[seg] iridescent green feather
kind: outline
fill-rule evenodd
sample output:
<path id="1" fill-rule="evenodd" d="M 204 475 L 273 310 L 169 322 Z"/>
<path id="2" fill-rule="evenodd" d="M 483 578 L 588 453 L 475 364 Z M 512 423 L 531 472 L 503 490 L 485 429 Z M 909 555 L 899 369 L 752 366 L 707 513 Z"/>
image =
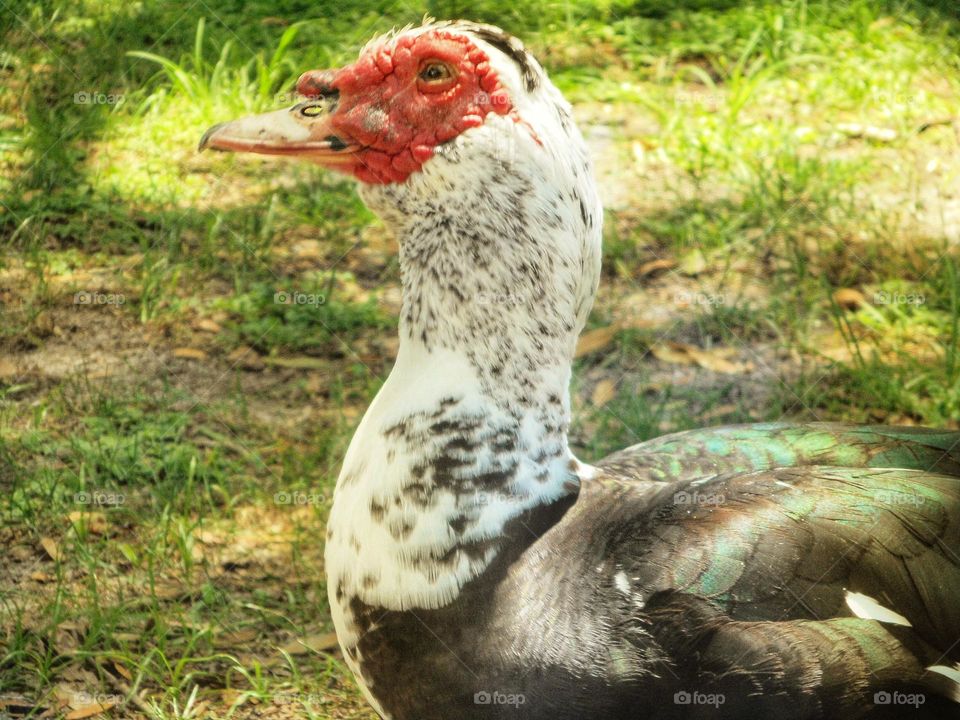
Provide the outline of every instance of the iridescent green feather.
<path id="1" fill-rule="evenodd" d="M 631 481 L 642 480 L 665 482 L 703 478 L 730 473 L 746 473 L 776 468 L 816 465 L 855 468 L 894 468 L 915 469 L 960 476 L 960 433 L 913 428 L 863 427 L 821 423 L 803 424 L 758 424 L 689 431 L 666 436 L 645 442 L 610 456 L 599 463 L 611 475 L 629 477 Z"/>

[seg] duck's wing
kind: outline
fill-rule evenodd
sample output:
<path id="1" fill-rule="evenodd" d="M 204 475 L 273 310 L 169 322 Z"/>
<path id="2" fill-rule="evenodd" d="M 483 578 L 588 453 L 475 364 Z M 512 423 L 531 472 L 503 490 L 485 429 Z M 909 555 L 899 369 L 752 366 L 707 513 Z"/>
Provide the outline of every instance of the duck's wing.
<path id="1" fill-rule="evenodd" d="M 960 433 L 913 427 L 857 426 L 834 423 L 813 423 L 801 424 L 767 423 L 729 426 L 675 433 L 644 442 L 611 455 L 599 463 L 605 475 L 631 482 L 653 481 L 664 482 L 689 481 L 725 473 L 758 471 L 781 467 L 811 466 L 870 467 L 916 469 L 960 476 Z"/>
<path id="2" fill-rule="evenodd" d="M 647 613 L 648 626 L 672 657 L 675 669 L 664 678 L 676 689 L 663 700 L 680 706 L 675 713 L 664 713 L 664 717 L 741 719 L 773 717 L 788 720 L 850 720 L 856 718 L 934 720 L 960 719 L 960 669 L 943 660 L 927 666 L 928 648 L 917 649 L 917 640 L 902 628 L 860 618 L 837 618 L 820 621 L 771 621 L 749 622 L 732 620 L 702 598 L 679 594 L 658 597 Z M 685 706 L 697 706 L 684 713 Z"/>
<path id="3" fill-rule="evenodd" d="M 775 711 L 777 717 L 818 718 L 877 716 L 888 710 L 906 713 L 909 701 L 926 706 L 921 717 L 960 717 L 960 685 L 947 668 L 960 661 L 960 481 L 956 450 L 960 435 L 909 430 L 853 429 L 815 428 L 813 441 L 794 429 L 776 426 L 777 443 L 763 442 L 763 429 L 737 428 L 686 434 L 650 443 L 658 451 L 647 458 L 642 446 L 617 456 L 611 476 L 601 471 L 597 484 L 586 483 L 572 523 L 604 528 L 584 552 L 589 558 L 605 554 L 611 561 L 610 597 L 618 593 L 636 621 L 641 643 L 650 641 L 663 658 L 660 674 L 682 693 L 723 694 L 726 704 L 714 717 L 742 718 Z M 845 459 L 868 467 L 829 467 L 807 464 L 813 461 Z M 650 482 L 650 468 L 673 477 L 673 483 Z M 630 482 L 631 468 L 639 468 L 635 484 Z M 881 467 L 894 462 L 911 468 Z M 705 709 L 690 708 L 691 718 Z"/>

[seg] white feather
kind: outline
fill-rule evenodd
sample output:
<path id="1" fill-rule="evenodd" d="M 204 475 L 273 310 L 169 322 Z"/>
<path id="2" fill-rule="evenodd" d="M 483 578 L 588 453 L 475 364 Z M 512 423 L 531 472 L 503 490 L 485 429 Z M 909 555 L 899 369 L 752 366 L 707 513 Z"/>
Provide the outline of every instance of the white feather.
<path id="1" fill-rule="evenodd" d="M 956 665 L 951 667 L 942 665 L 931 666 L 925 669 L 930 673 L 934 673 L 933 676 L 926 676 L 926 685 L 939 694 L 957 703 L 960 703 L 960 662 Z"/>
<path id="2" fill-rule="evenodd" d="M 869 619 L 885 623 L 911 627 L 912 625 L 908 619 L 898 613 L 883 606 L 873 598 L 864 594 L 852 592 L 848 590 L 845 596 L 846 603 L 855 616 L 862 619 Z"/>

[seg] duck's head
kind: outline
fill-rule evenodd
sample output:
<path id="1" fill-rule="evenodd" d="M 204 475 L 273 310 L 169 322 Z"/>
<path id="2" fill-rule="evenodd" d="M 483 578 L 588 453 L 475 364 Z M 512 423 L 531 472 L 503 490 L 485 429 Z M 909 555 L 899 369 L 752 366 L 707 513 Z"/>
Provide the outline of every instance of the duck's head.
<path id="1" fill-rule="evenodd" d="M 364 201 L 393 227 L 399 237 L 411 304 L 418 296 L 434 315 L 446 314 L 480 293 L 514 302 L 514 306 L 482 309 L 482 313 L 542 315 L 542 307 L 566 324 L 564 346 L 570 348 L 589 308 L 599 273 L 600 206 L 584 144 L 565 100 L 521 42 L 496 27 L 468 22 L 433 22 L 387 35 L 368 43 L 356 62 L 340 69 L 308 71 L 301 76 L 296 87 L 303 100 L 290 108 L 216 125 L 205 133 L 199 148 L 299 157 L 359 179 Z M 439 276 L 447 286 L 425 290 L 430 275 Z M 535 301 L 539 308 L 515 306 Z M 468 266 L 473 276 L 458 276 Z M 420 312 L 411 305 L 410 317 Z"/>
<path id="2" fill-rule="evenodd" d="M 369 184 L 403 183 L 444 151 L 445 146 L 467 132 L 504 117 L 517 126 L 516 130 L 535 141 L 539 139 L 530 122 L 523 115 L 535 111 L 534 97 L 546 90 L 552 102 L 559 100 L 540 67 L 519 41 L 493 26 L 461 22 L 431 23 L 377 38 L 364 48 L 357 62 L 339 69 L 308 71 L 299 78 L 297 90 L 304 100 L 290 108 L 217 125 L 205 132 L 199 148 L 299 157 L 354 176 Z M 505 123 L 497 123 L 504 157 L 509 148 Z"/>

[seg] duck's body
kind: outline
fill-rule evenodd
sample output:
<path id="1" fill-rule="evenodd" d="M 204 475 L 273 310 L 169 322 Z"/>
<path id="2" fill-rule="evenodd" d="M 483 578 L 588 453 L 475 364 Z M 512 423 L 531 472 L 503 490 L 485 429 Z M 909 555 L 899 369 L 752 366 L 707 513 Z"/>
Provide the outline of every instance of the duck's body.
<path id="1" fill-rule="evenodd" d="M 332 616 L 345 656 L 373 707 L 391 720 L 721 718 L 783 717 L 807 720 L 868 717 L 960 717 L 960 677 L 950 666 L 960 661 L 960 434 L 918 430 L 778 425 L 735 427 L 676 435 L 636 446 L 589 467 L 575 460 L 567 444 L 571 359 L 599 279 L 601 211 L 585 148 L 565 102 L 521 44 L 493 27 L 445 22 L 408 30 L 369 45 L 353 67 L 304 75 L 299 88 L 312 99 L 288 111 L 212 128 L 202 145 L 279 154 L 301 153 L 363 180 L 362 195 L 399 236 L 404 297 L 397 364 L 356 431 L 339 478 L 328 524 L 326 566 Z"/>
<path id="2" fill-rule="evenodd" d="M 490 718 L 632 720 L 639 718 L 749 718 L 960 717 L 957 705 L 933 692 L 952 681 L 926 667 L 950 665 L 960 659 L 960 604 L 957 600 L 960 484 L 960 435 L 911 429 L 763 425 L 690 432 L 647 442 L 603 461 L 578 490 L 517 516 L 497 538 L 501 554 L 442 608 L 391 609 L 342 596 L 357 643 L 346 648 L 351 664 L 384 717 L 407 720 Z M 873 597 L 904 616 L 894 623 L 876 621 L 851 592 Z"/>

